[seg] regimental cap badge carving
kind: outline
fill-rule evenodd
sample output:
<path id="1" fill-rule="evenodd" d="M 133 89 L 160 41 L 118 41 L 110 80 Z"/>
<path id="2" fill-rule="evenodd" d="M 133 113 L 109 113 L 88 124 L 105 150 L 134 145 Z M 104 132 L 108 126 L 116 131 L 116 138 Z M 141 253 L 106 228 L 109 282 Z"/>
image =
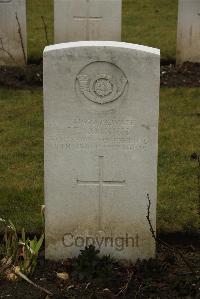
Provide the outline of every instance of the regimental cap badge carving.
<path id="1" fill-rule="evenodd" d="M 85 99 L 90 101 L 99 105 L 103 105 L 108 103 L 113 102 L 120 98 L 124 92 L 128 81 L 124 73 L 115 65 L 111 63 L 105 62 L 93 62 L 86 66 L 81 71 L 77 76 L 76 81 L 77 79 L 77 87 L 82 95 Z"/>

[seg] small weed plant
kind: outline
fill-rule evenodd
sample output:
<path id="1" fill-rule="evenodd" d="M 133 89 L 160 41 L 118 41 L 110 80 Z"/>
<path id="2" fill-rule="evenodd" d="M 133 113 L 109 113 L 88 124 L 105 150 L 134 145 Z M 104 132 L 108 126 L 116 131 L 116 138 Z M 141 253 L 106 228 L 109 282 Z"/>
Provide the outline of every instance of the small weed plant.
<path id="1" fill-rule="evenodd" d="M 12 260 L 12 266 L 18 267 L 21 272 L 27 275 L 32 274 L 35 270 L 37 263 L 38 255 L 42 245 L 44 238 L 43 233 L 39 239 L 35 236 L 32 240 L 27 237 L 23 228 L 19 238 L 16 228 L 11 220 L 6 221 L 5 219 L 0 218 L 0 221 L 3 226 L 4 235 L 2 243 L 0 246 L 0 254 L 2 258 L 8 260 Z"/>
<path id="2" fill-rule="evenodd" d="M 105 280 L 105 279 L 109 280 L 113 275 L 114 267 L 113 268 L 114 262 L 114 260 L 109 256 L 99 256 L 100 251 L 96 249 L 93 245 L 91 245 L 82 250 L 81 251 L 81 252 L 78 257 L 78 258 L 73 261 L 73 276 L 78 279 L 81 280 L 86 280 L 88 281 L 92 279 L 98 280 L 100 282 Z"/>

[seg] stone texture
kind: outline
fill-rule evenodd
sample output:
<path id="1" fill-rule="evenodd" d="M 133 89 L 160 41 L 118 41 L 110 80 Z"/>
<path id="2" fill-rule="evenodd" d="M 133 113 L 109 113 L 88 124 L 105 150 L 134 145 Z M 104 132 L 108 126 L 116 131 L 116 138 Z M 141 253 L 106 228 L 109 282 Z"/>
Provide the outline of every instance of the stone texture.
<path id="1" fill-rule="evenodd" d="M 26 31 L 26 0 L 0 0 L 0 65 L 10 65 L 25 64 L 25 60 L 27 50 Z M 20 27 L 21 31 L 21 35 L 22 39 L 20 38 L 19 29 Z M 21 40 L 23 41 L 23 47 L 22 47 Z M 24 51 L 23 53 L 23 48 L 24 46 Z"/>
<path id="2" fill-rule="evenodd" d="M 179 0 L 178 18 L 177 39 L 177 65 L 186 61 L 196 62 L 200 62 L 200 5 L 200 0 Z"/>
<path id="3" fill-rule="evenodd" d="M 153 227 L 156 228 L 157 167 L 159 95 L 159 65 L 160 61 L 159 50 L 137 45 L 115 42 L 75 42 L 46 47 L 44 53 L 44 101 L 45 123 L 45 208 L 46 258 L 57 260 L 78 255 L 80 250 L 86 245 L 92 244 L 99 248 L 102 254 L 110 254 L 115 258 L 135 261 L 139 258 L 149 258 L 154 256 L 155 250 L 155 244 L 152 238 L 146 218 L 147 210 L 147 192 L 151 198 L 151 218 Z"/>
<path id="4" fill-rule="evenodd" d="M 55 43 L 69 42 L 73 41 L 96 40 L 108 40 L 121 41 L 121 0 L 75 0 L 54 0 L 54 39 Z"/>

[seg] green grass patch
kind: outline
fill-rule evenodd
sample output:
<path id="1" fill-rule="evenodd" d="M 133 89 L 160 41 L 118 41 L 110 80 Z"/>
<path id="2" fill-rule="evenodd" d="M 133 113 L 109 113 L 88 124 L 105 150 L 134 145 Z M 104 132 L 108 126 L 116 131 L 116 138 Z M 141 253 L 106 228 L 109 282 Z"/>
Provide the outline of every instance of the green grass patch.
<path id="1" fill-rule="evenodd" d="M 176 48 L 177 15 L 178 9 L 178 0 L 124 0 L 123 3 L 122 31 L 122 40 L 128 42 L 145 45 L 161 49 L 161 58 L 167 60 L 175 60 Z"/>
<path id="2" fill-rule="evenodd" d="M 43 16 L 45 23 L 47 27 L 48 38 L 50 44 L 53 44 L 53 0 L 27 0 L 27 20 L 28 42 L 28 60 L 31 62 L 37 62 L 41 60 L 43 53 L 44 48 L 47 44 L 43 22 L 41 16 Z"/>
<path id="3" fill-rule="evenodd" d="M 26 230 L 32 231 L 41 229 L 42 225 L 40 214 L 40 205 L 43 204 L 44 195 L 43 188 L 43 119 L 42 90 L 40 89 L 34 91 L 24 90 L 12 90 L 0 89 L 0 108 L 1 112 L 0 123 L 0 142 L 1 146 L 0 157 L 0 217 L 10 218 L 16 224 L 18 228 L 24 226 Z M 197 182 L 196 174 L 197 174 L 195 162 L 190 160 L 190 155 L 199 149 L 199 139 L 200 123 L 199 119 L 200 111 L 199 105 L 200 89 L 196 88 L 186 89 L 187 88 L 168 89 L 162 88 L 160 99 L 159 155 L 158 180 L 158 205 L 157 220 L 158 230 L 166 232 L 177 231 L 195 231 L 199 228 Z"/>
<path id="4" fill-rule="evenodd" d="M 178 9 L 178 0 L 123 0 L 122 25 L 122 41 L 145 45 L 160 48 L 161 50 L 161 57 L 166 60 L 175 60 L 176 44 L 177 13 Z M 44 28 L 41 17 L 43 15 L 47 25 L 50 44 L 53 44 L 53 0 L 27 0 L 27 13 L 28 35 L 28 53 L 29 61 L 36 61 L 41 59 L 43 50 L 46 45 L 46 41 Z"/>
<path id="5" fill-rule="evenodd" d="M 199 141 L 200 121 L 199 117 L 200 113 L 199 99 L 200 95 L 200 89 L 196 88 L 186 89 L 188 88 L 166 89 L 161 89 L 160 108 L 159 146 L 158 184 L 158 228 L 163 231 L 177 231 L 181 230 L 190 231 L 197 229 L 199 227 L 198 202 L 197 179 L 197 172 L 196 163 L 191 161 L 190 157 L 193 152 L 199 151 L 200 142 Z"/>
<path id="6" fill-rule="evenodd" d="M 15 223 L 17 223 L 18 227 L 24 225 L 26 229 L 32 231 L 41 227 L 40 210 L 40 206 L 43 201 L 43 123 L 42 100 L 41 90 L 32 92 L 30 91 L 12 90 L 0 89 L 0 109 L 1 113 L 0 122 L 0 141 L 1 145 L 0 158 L 0 206 L 1 216 L 10 218 Z"/>

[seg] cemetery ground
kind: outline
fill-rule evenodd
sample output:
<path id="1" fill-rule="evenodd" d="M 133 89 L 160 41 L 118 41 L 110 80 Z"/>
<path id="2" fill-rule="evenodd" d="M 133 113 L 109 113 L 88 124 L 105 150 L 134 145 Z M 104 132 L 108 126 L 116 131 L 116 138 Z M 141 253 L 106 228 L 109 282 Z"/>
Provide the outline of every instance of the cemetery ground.
<path id="1" fill-rule="evenodd" d="M 177 16 L 177 1 L 171 0 L 162 1 L 158 0 L 124 0 L 123 5 L 123 28 L 122 37 L 123 41 L 147 45 L 160 48 L 162 61 L 161 74 L 158 174 L 158 189 L 157 232 L 159 237 L 169 245 L 157 243 L 157 258 L 149 261 L 141 261 L 134 265 L 129 266 L 121 265 L 109 258 L 99 258 L 98 254 L 91 248 L 80 255 L 78 259 L 69 260 L 62 263 L 44 262 L 44 247 L 40 252 L 36 270 L 33 275 L 28 275 L 32 282 L 50 291 L 54 294 L 53 298 L 200 298 L 199 266 L 200 260 L 199 227 L 200 192 L 198 184 L 199 166 L 195 155 L 199 150 L 200 109 L 199 105 L 200 89 L 200 65 L 187 63 L 180 67 L 175 67 L 176 22 Z M 45 16 L 43 20 L 47 26 L 48 41 L 51 45 L 53 38 L 53 0 L 28 0 L 28 66 L 14 68 L 0 67 L 0 142 L 1 146 L 0 157 L 0 205 L 1 217 L 12 220 L 19 232 L 24 227 L 26 232 L 32 237 L 41 235 L 44 229 L 41 214 L 41 206 L 44 200 L 43 179 L 43 111 L 42 88 L 42 50 L 47 43 L 44 26 L 41 16 Z M 52 297 L 43 290 L 37 288 L 23 279 L 13 280 L 19 276 L 10 275 L 15 269 L 8 267 L 6 276 L 1 273 L 2 265 L 0 263 L 0 298 L 47 298 Z"/>

